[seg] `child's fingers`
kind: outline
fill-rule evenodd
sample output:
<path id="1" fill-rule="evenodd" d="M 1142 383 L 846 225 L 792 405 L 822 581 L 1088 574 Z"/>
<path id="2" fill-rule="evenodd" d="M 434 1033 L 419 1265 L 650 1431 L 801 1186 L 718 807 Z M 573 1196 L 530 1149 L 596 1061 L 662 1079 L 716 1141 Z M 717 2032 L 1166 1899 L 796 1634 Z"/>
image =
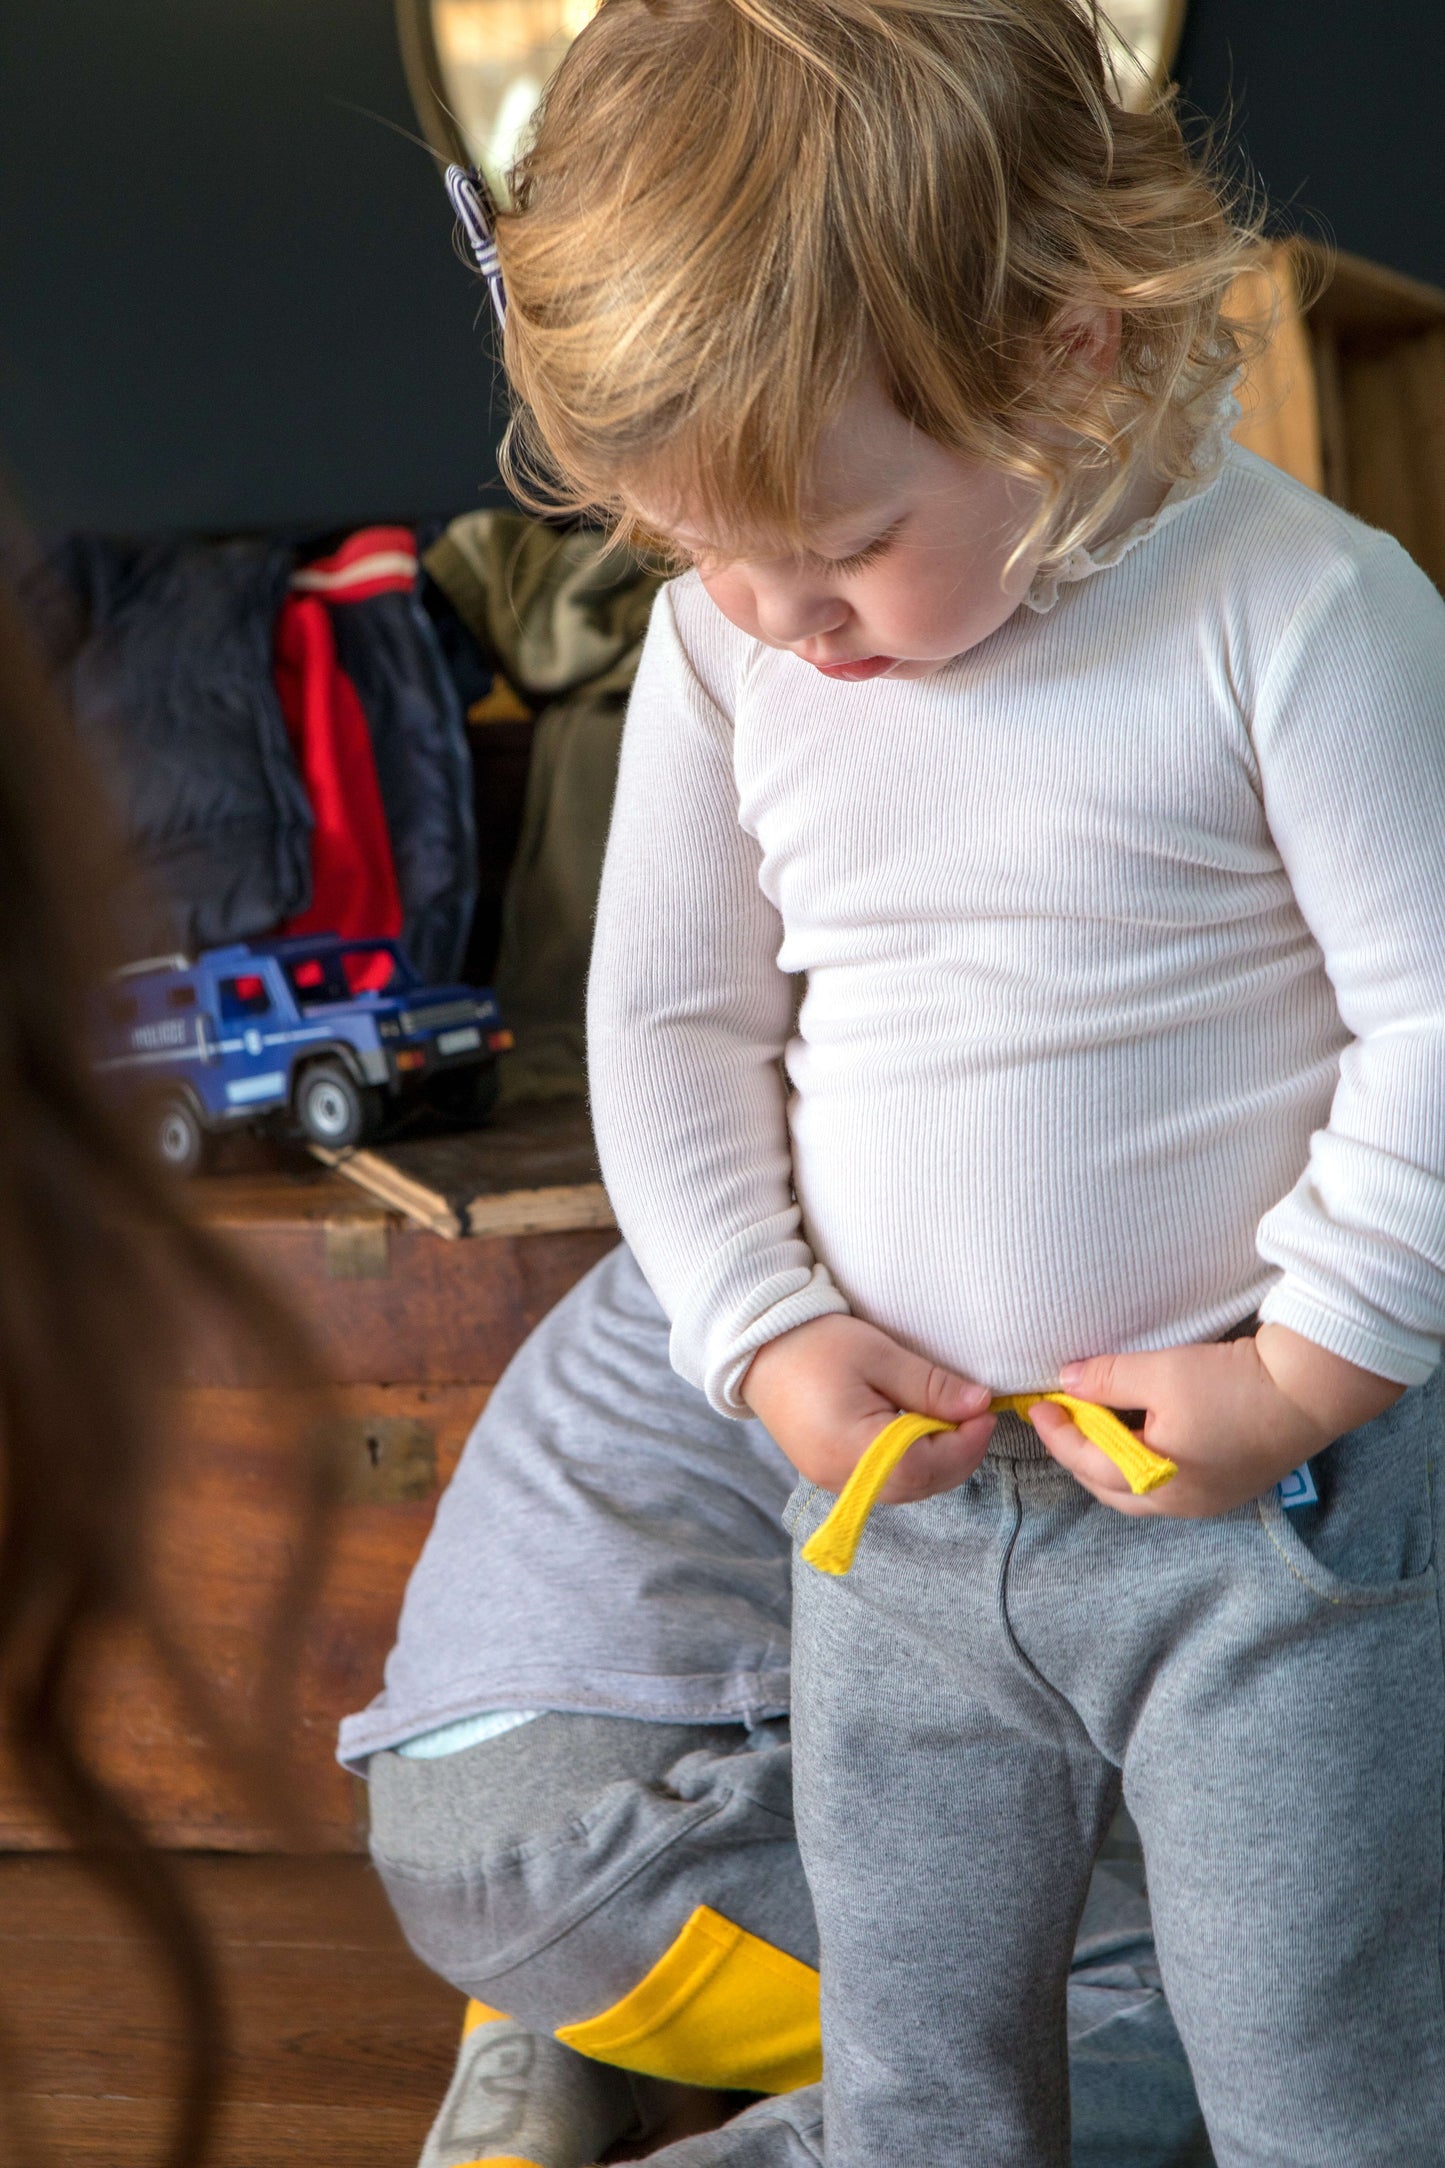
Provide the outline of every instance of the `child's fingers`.
<path id="1" fill-rule="evenodd" d="M 865 1373 L 869 1385 L 878 1391 L 895 1407 L 956 1424 L 964 1423 L 986 1412 L 991 1396 L 989 1388 L 928 1361 L 879 1333 L 876 1345 L 870 1348 Z"/>
<path id="2" fill-rule="evenodd" d="M 1135 1497 L 1124 1475 L 1101 1450 L 1085 1439 L 1065 1410 L 1053 1403 L 1042 1400 L 1029 1409 L 1029 1418 L 1051 1455 L 1099 1501 L 1131 1517 L 1160 1511 L 1153 1501 L 1157 1494 Z"/>
<path id="3" fill-rule="evenodd" d="M 931 1434 L 914 1442 L 895 1469 L 880 1495 L 880 1503 L 893 1504 L 912 1502 L 940 1494 L 964 1484 L 982 1461 L 995 1426 L 995 1417 L 985 1414 L 948 1431 Z"/>
<path id="4" fill-rule="evenodd" d="M 1072 1396 L 1114 1408 L 1149 1408 L 1163 1381 L 1163 1360 L 1157 1352 L 1106 1355 L 1067 1364 L 1060 1373 L 1061 1388 Z"/>

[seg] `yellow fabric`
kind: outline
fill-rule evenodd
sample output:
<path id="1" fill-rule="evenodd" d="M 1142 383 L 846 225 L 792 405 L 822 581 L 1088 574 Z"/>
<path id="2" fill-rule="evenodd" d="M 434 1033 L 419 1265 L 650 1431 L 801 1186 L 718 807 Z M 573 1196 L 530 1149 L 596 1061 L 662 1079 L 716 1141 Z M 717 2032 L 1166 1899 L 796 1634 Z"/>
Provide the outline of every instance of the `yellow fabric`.
<path id="1" fill-rule="evenodd" d="M 904 1453 L 921 1437 L 953 1427 L 943 1421 L 904 1412 L 887 1424 L 861 1456 L 828 1516 L 805 1545 L 801 1554 L 804 1561 L 827 1573 L 839 1575 L 849 1572 L 861 1533 L 883 1487 Z"/>
<path id="2" fill-rule="evenodd" d="M 498 2021 L 509 2022 L 509 2015 L 474 1999 L 468 2001 L 465 2011 L 462 2036 L 464 2040 L 481 2024 Z"/>
<path id="3" fill-rule="evenodd" d="M 1155 1452 L 1123 1424 L 1112 1410 L 1056 1391 L 1042 1394 L 999 1396 L 990 1404 L 995 1412 L 1010 1412 L 1026 1416 L 1028 1408 L 1042 1399 L 1060 1406 L 1067 1412 L 1083 1435 L 1109 1458 L 1124 1475 L 1133 1495 L 1144 1495 L 1169 1482 L 1178 1472 L 1175 1462 Z"/>
<path id="4" fill-rule="evenodd" d="M 818 1975 L 813 1969 L 703 1905 L 696 1908 L 672 1944 L 639 1983 L 615 2005 L 589 2020 L 558 2028 L 555 2038 L 585 2055 L 634 2072 L 696 2085 L 777 2094 L 817 2081 L 822 2069 Z"/>
<path id="5" fill-rule="evenodd" d="M 492 2155 L 481 2159 L 458 2164 L 458 2168 L 543 2168 L 543 2164 L 538 2163 L 529 2158 L 511 2155 L 502 2156 Z"/>
<path id="6" fill-rule="evenodd" d="M 803 1560 L 824 1572 L 842 1576 L 850 1570 L 861 1533 L 892 1471 L 908 1449 L 922 1436 L 953 1427 L 938 1420 L 904 1412 L 886 1425 L 861 1457 L 827 1517 L 801 1550 Z M 1058 1391 L 994 1397 L 992 1411 L 1027 1415 L 1028 1408 L 1043 1399 L 1063 1407 L 1086 1438 L 1106 1454 L 1121 1471 L 1134 1495 L 1142 1495 L 1168 1482 L 1178 1472 L 1176 1464 L 1151 1450 L 1108 1409 Z"/>

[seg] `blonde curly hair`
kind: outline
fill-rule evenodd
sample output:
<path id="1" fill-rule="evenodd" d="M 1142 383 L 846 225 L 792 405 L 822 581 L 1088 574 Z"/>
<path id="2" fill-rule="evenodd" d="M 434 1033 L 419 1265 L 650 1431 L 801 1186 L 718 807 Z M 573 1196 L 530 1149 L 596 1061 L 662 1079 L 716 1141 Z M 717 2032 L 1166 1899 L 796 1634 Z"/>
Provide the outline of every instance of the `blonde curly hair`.
<path id="1" fill-rule="evenodd" d="M 534 508 L 599 514 L 627 541 L 656 543 L 638 499 L 665 495 L 731 545 L 806 546 L 805 495 L 821 432 L 870 369 L 900 414 L 936 441 L 1041 484 L 1041 510 L 1020 547 L 1044 547 L 1044 570 L 1104 530 L 1143 461 L 1164 481 L 1184 477 L 1252 337 L 1225 309 L 1226 289 L 1258 255 L 1257 223 L 1188 149 L 1168 95 L 1138 113 L 1122 105 L 1090 0 L 605 0 L 552 78 L 497 234 L 509 301 L 504 355 L 516 402 L 502 457 L 512 488 Z M 1078 337 L 1081 315 L 1117 311 L 1118 349 L 1103 368 Z"/>

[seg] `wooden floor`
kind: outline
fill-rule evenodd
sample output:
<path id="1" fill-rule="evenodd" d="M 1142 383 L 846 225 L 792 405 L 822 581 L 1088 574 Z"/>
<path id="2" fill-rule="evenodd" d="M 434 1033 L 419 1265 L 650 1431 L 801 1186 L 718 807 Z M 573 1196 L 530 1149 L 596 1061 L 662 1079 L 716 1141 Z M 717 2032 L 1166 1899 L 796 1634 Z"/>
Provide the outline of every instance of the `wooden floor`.
<path id="1" fill-rule="evenodd" d="M 181 1856 L 178 1863 L 220 1952 L 230 2008 L 233 2050 L 220 2138 L 209 2168 L 412 2168 L 449 2078 L 463 2011 L 462 1999 L 420 1965 L 403 1943 L 369 1863 L 356 1857 L 291 1858 L 216 1854 Z M 0 1854 L 0 2095 L 13 2097 L 62 2168 L 156 2168 L 168 2127 L 167 2102 L 175 2081 L 174 2024 L 133 1921 L 96 1890 L 71 1857 L 42 1853 Z M 668 2124 L 654 2133 L 647 2149 L 715 2124 L 740 2105 L 740 2098 L 679 2087 Z M 15 2168 L 16 2131 L 0 2129 L 0 2168 Z"/>
<path id="2" fill-rule="evenodd" d="M 221 1950 L 232 2011 L 234 2049 L 218 2168 L 412 2168 L 449 2074 L 462 2011 L 461 1999 L 422 1967 L 403 1945 L 371 1869 L 363 1859 L 198 1856 L 181 1863 Z M 147 2168 L 158 2159 L 173 2071 L 173 2022 L 152 1983 L 133 1923 L 93 1890 L 72 1859 L 36 1854 L 0 1856 L 0 2018 L 15 2052 L 3 2086 L 18 2091 L 64 2168 Z"/>

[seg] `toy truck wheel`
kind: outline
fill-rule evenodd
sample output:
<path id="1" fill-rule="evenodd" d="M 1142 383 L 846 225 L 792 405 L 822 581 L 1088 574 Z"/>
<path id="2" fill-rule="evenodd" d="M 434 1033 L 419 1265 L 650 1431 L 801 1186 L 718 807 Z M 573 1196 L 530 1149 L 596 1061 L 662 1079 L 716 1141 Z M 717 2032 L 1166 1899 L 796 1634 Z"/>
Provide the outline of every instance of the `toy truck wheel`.
<path id="1" fill-rule="evenodd" d="M 193 1105 L 185 1098 L 173 1097 L 159 1101 L 153 1111 L 150 1126 L 150 1140 L 153 1151 L 164 1167 L 181 1177 L 191 1176 L 202 1170 L 210 1155 L 212 1141 L 203 1127 Z"/>
<path id="2" fill-rule="evenodd" d="M 339 1062 L 318 1062 L 305 1071 L 297 1093 L 296 1110 L 302 1131 L 310 1141 L 330 1150 L 342 1150 L 362 1144 L 377 1126 L 374 1095 L 357 1083 Z"/>

